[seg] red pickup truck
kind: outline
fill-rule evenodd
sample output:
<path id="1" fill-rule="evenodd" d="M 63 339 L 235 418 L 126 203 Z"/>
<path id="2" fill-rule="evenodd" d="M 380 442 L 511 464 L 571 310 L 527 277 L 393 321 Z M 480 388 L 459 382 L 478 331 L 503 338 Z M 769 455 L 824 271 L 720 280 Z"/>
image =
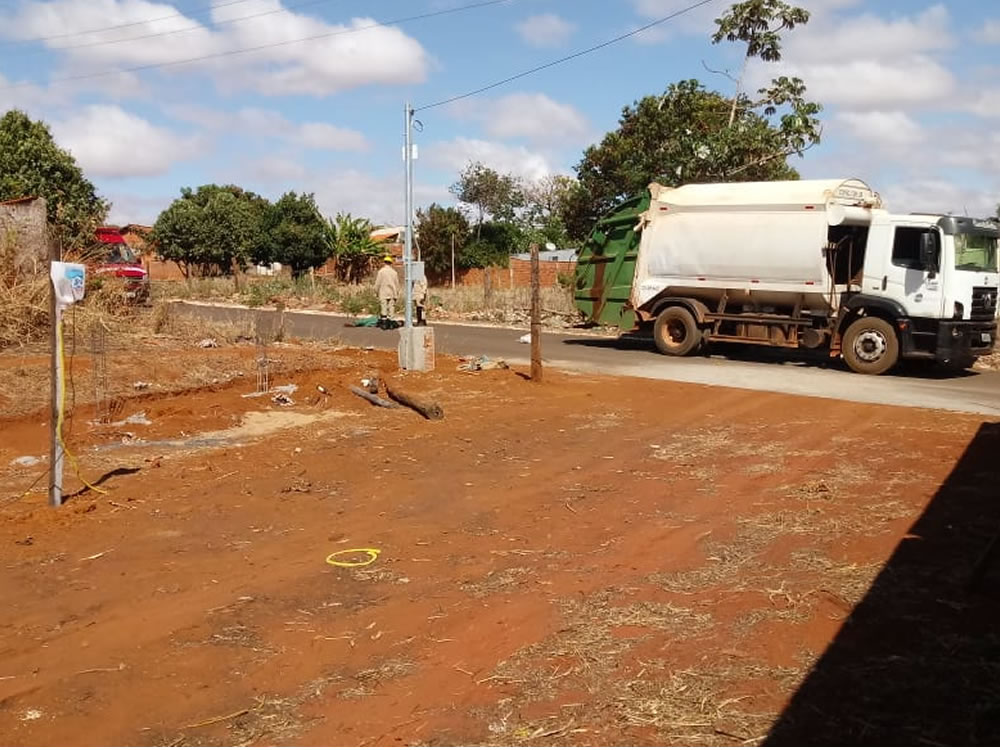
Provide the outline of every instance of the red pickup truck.
<path id="1" fill-rule="evenodd" d="M 96 231 L 97 246 L 92 265 L 92 270 L 95 276 L 110 276 L 124 280 L 127 296 L 141 302 L 148 298 L 149 288 L 147 272 L 116 227 L 99 227 Z"/>

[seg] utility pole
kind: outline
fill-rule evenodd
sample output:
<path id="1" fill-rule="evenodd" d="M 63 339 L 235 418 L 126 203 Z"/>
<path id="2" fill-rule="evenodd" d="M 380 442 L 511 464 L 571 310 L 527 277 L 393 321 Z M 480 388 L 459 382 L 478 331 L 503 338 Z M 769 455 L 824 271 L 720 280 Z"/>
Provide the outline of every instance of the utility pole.
<path id="1" fill-rule="evenodd" d="M 531 305 L 530 314 L 531 378 L 532 382 L 538 383 L 542 381 L 541 332 L 540 274 L 539 245 L 533 242 L 530 249 L 531 257 Z"/>
<path id="2" fill-rule="evenodd" d="M 455 239 L 454 232 L 452 232 L 451 237 L 451 289 L 454 290 L 456 285 L 455 260 Z"/>
<path id="3" fill-rule="evenodd" d="M 405 201 L 406 225 L 404 251 L 404 293 L 405 305 L 404 326 L 407 330 L 412 328 L 412 273 L 413 213 L 413 145 L 412 141 L 413 123 L 413 110 L 409 102 L 405 103 Z"/>
<path id="4" fill-rule="evenodd" d="M 64 457 L 59 432 L 64 385 L 62 369 L 63 364 L 59 349 L 61 338 L 59 329 L 62 324 L 62 306 L 58 303 L 55 282 L 50 272 L 50 350 L 51 354 L 50 371 L 50 451 L 49 502 L 52 507 L 61 507 L 63 500 L 63 471 Z M 59 247 L 53 242 L 50 248 L 50 265 L 61 260 L 61 252 Z"/>

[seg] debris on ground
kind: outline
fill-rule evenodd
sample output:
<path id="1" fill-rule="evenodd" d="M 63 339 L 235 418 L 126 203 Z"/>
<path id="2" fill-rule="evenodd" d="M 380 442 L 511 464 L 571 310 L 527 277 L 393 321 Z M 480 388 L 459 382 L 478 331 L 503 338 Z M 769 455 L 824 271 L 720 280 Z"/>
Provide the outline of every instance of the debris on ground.
<path id="1" fill-rule="evenodd" d="M 502 370 L 509 369 L 509 365 L 502 359 L 498 359 L 494 360 L 484 355 L 478 356 L 467 356 L 461 358 L 461 362 L 457 368 L 460 371 L 473 372 L 491 370 Z"/>
<path id="2" fill-rule="evenodd" d="M 525 334 L 518 339 L 519 342 L 527 344 L 531 343 L 531 336 L 530 332 Z"/>
<path id="3" fill-rule="evenodd" d="M 367 317 L 358 318 L 345 324 L 345 327 L 377 327 L 379 320 L 379 316 L 365 316 Z"/>
<path id="4" fill-rule="evenodd" d="M 390 401 L 383 399 L 376 395 L 377 391 L 365 390 L 353 385 L 348 387 L 351 392 L 372 404 L 384 408 L 396 408 L 396 404 Z"/>
<path id="5" fill-rule="evenodd" d="M 291 406 L 295 404 L 294 400 L 290 398 L 287 394 L 283 392 L 279 392 L 272 397 L 272 402 L 280 406 Z"/>
<path id="6" fill-rule="evenodd" d="M 199 341 L 196 345 L 202 348 L 219 348 L 219 343 L 214 339 L 210 338 L 206 338 Z"/>
<path id="7" fill-rule="evenodd" d="M 376 394 L 379 392 L 380 382 L 378 376 L 369 376 L 361 379 L 361 384 L 369 393 Z"/>
<path id="8" fill-rule="evenodd" d="M 149 382 L 143 381 L 135 381 L 133 384 L 133 389 L 137 391 L 142 391 L 147 390 L 153 385 Z"/>
<path id="9" fill-rule="evenodd" d="M 38 464 L 42 461 L 41 457 L 29 455 L 25 455 L 16 458 L 11 461 L 11 465 L 26 467 L 34 466 Z"/>
<path id="10" fill-rule="evenodd" d="M 290 395 L 294 393 L 298 390 L 298 386 L 294 384 L 284 384 L 286 385 L 277 386 L 273 388 L 274 392 Z"/>

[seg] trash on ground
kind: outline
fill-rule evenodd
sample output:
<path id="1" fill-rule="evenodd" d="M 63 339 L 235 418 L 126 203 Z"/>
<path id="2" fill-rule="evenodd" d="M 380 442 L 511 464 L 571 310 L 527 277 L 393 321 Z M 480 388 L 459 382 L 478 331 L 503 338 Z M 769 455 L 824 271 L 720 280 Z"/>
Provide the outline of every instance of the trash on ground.
<path id="1" fill-rule="evenodd" d="M 366 317 L 358 318 L 345 324 L 348 327 L 378 327 L 379 316 L 368 316 Z"/>
<path id="2" fill-rule="evenodd" d="M 152 384 L 150 382 L 142 381 L 137 381 L 133 383 L 133 389 L 139 391 L 146 390 L 150 388 Z"/>
<path id="3" fill-rule="evenodd" d="M 28 455 L 24 455 L 16 458 L 11 461 L 11 465 L 15 465 L 19 466 L 28 467 L 34 466 L 38 464 L 42 461 L 42 457 Z"/>
<path id="4" fill-rule="evenodd" d="M 215 339 L 209 338 L 200 340 L 197 345 L 202 348 L 217 348 L 220 346 Z"/>
<path id="5" fill-rule="evenodd" d="M 285 385 L 277 386 L 272 389 L 278 393 L 283 393 L 287 395 L 290 395 L 294 393 L 298 390 L 298 386 L 294 384 L 287 384 Z"/>
<path id="6" fill-rule="evenodd" d="M 379 393 L 379 386 L 380 382 L 378 376 L 368 376 L 360 381 L 362 386 L 370 393 L 375 394 Z"/>
<path id="7" fill-rule="evenodd" d="M 295 403 L 286 393 L 280 392 L 273 396 L 272 401 L 274 403 L 281 406 L 291 406 Z"/>
<path id="8" fill-rule="evenodd" d="M 520 343 L 531 343 L 531 336 L 530 332 L 526 334 L 525 334 L 518 339 Z"/>
<path id="9" fill-rule="evenodd" d="M 327 390 L 324 386 L 320 385 L 316 386 L 317 391 L 324 395 L 329 394 Z"/>
<path id="10" fill-rule="evenodd" d="M 483 354 L 479 356 L 467 356 L 461 358 L 461 364 L 456 368 L 460 371 L 474 372 L 479 371 L 509 369 L 509 365 L 502 359 L 491 359 Z"/>
<path id="11" fill-rule="evenodd" d="M 151 425 L 152 421 L 146 415 L 145 411 L 142 411 L 131 415 L 121 422 L 116 424 L 117 425 L 133 424 L 138 425 Z"/>

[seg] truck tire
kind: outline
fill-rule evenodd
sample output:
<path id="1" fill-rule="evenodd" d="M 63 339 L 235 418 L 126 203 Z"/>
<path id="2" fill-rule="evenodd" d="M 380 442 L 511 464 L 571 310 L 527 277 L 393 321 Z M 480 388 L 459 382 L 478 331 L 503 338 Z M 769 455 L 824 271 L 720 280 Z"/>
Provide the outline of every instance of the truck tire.
<path id="1" fill-rule="evenodd" d="M 855 372 L 862 374 L 880 375 L 890 370 L 899 361 L 899 342 L 892 325 L 883 319 L 875 317 L 862 317 L 852 323 L 847 329 L 843 338 L 843 356 L 849 367 Z"/>
<path id="2" fill-rule="evenodd" d="M 693 315 L 686 308 L 678 306 L 671 306 L 662 311 L 655 320 L 653 333 L 656 346 L 661 353 L 673 356 L 685 356 L 696 350 L 702 342 L 702 334 Z"/>

